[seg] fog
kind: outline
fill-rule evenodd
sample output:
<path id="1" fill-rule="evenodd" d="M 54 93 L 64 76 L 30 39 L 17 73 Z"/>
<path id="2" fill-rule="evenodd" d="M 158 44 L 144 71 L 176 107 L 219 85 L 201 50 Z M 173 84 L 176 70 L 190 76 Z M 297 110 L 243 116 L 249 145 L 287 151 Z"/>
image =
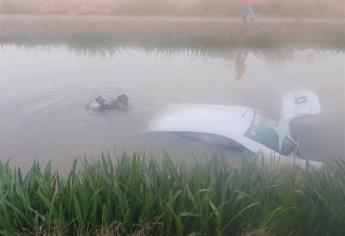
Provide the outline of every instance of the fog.
<path id="1" fill-rule="evenodd" d="M 0 235 L 73 236 L 93 235 L 98 236 L 165 236 L 228 235 L 251 236 L 292 235 L 345 235 L 345 31 L 344 0 L 0 0 Z"/>
<path id="2" fill-rule="evenodd" d="M 304 159 L 326 162 L 344 156 L 344 41 L 342 1 L 275 1 L 271 0 L 241 1 L 181 0 L 177 1 L 137 0 L 124 1 L 100 0 L 61 1 L 17 0 L 1 0 L 0 10 L 1 80 L 0 112 L 1 160 L 11 159 L 14 163 L 26 167 L 35 159 L 45 162 L 52 160 L 60 167 L 70 167 L 73 157 L 86 154 L 96 156 L 104 150 L 142 150 L 157 152 L 171 145 L 170 151 L 182 156 L 182 142 L 187 148 L 183 149 L 187 156 L 197 150 L 208 152 L 224 151 L 220 146 L 171 138 L 163 143 L 161 139 L 147 141 L 146 132 L 150 122 L 161 110 L 172 104 L 196 104 L 238 106 L 251 107 L 276 119 L 280 119 L 284 95 L 297 91 L 311 91 L 319 98 L 321 110 L 320 114 L 290 124 L 291 133 L 297 133 L 296 142 Z M 129 106 L 126 112 L 109 111 L 97 112 L 85 107 L 97 97 L 113 99 L 122 94 L 129 97 Z M 237 126 L 230 122 L 226 126 Z"/>

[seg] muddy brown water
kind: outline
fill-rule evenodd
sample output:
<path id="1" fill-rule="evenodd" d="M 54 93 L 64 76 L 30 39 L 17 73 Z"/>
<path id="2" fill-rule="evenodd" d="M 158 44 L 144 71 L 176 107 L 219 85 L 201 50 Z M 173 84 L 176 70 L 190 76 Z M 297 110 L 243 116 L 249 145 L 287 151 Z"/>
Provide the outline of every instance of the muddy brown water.
<path id="1" fill-rule="evenodd" d="M 58 168 L 65 168 L 69 166 L 73 157 L 84 154 L 96 156 L 105 150 L 121 152 L 125 150 L 130 152 L 134 150 L 155 152 L 162 149 L 168 141 L 178 151 L 182 144 L 174 139 L 157 138 L 154 142 L 147 142 L 145 132 L 148 123 L 161 108 L 173 103 L 194 103 L 240 105 L 249 106 L 265 112 L 274 117 L 279 117 L 282 95 L 288 92 L 305 89 L 314 91 L 318 94 L 322 107 L 322 114 L 296 122 L 292 127 L 300 133 L 300 144 L 304 157 L 309 159 L 324 160 L 336 157 L 344 157 L 344 101 L 345 53 L 310 49 L 285 49 L 263 53 L 241 49 L 235 49 L 201 52 L 187 49 L 179 50 L 147 50 L 142 48 L 120 47 L 109 51 L 95 52 L 74 50 L 66 46 L 47 46 L 27 47 L 11 45 L 1 45 L 0 102 L 0 161 L 10 159 L 16 165 L 27 166 L 35 159 L 45 162 L 52 160 Z M 91 99 L 99 95 L 114 97 L 123 93 L 127 94 L 130 99 L 130 106 L 128 112 L 109 111 L 100 113 L 87 110 L 85 106 Z M 202 145 L 194 143 L 186 149 L 191 152 L 202 149 Z"/>

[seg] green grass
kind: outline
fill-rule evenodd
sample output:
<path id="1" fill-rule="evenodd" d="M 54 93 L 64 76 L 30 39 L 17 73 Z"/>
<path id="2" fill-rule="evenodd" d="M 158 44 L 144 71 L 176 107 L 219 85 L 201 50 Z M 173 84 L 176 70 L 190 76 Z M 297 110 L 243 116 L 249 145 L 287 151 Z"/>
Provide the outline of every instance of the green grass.
<path id="1" fill-rule="evenodd" d="M 259 165 L 251 161 L 244 161 L 240 168 L 235 168 L 224 158 L 215 156 L 208 158 L 196 158 L 192 163 L 172 162 L 167 153 L 160 161 L 136 152 L 131 155 L 124 153 L 113 161 L 109 155 L 104 155 L 98 160 L 76 160 L 68 175 L 63 176 L 57 172 L 48 163 L 42 170 L 38 162 L 33 163 L 29 171 L 24 175 L 19 168 L 12 168 L 9 163 L 0 162 L 0 234 L 5 235 L 191 235 L 345 235 L 345 161 L 341 160 L 334 165 L 325 168 L 320 171 L 309 171 L 298 169 L 274 169 Z"/>

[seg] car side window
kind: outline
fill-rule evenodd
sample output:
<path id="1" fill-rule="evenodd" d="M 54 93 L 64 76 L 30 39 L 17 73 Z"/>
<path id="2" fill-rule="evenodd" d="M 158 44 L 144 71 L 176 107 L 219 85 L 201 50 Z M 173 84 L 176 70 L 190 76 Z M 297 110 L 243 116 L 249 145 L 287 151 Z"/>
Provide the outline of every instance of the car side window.
<path id="1" fill-rule="evenodd" d="M 245 134 L 245 136 L 254 140 L 270 148 L 275 151 L 278 151 L 279 147 L 279 137 L 277 131 L 275 127 L 277 126 L 275 121 L 262 116 L 259 116 L 257 113 L 254 118 L 253 122 L 251 126 Z"/>

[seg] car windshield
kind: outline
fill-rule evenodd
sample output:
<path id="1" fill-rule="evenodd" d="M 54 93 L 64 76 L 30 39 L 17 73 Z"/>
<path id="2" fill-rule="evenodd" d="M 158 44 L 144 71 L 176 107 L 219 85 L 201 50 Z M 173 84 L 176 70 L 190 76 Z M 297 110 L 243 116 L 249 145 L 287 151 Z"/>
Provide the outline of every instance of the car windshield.
<path id="1" fill-rule="evenodd" d="M 282 147 L 283 148 L 279 149 L 279 122 L 271 118 L 264 116 L 261 114 L 256 113 L 253 120 L 252 124 L 246 133 L 245 136 L 258 142 L 264 145 L 281 154 L 285 155 L 289 155 L 294 149 L 295 145 L 289 138 L 285 137 L 283 141 Z"/>

